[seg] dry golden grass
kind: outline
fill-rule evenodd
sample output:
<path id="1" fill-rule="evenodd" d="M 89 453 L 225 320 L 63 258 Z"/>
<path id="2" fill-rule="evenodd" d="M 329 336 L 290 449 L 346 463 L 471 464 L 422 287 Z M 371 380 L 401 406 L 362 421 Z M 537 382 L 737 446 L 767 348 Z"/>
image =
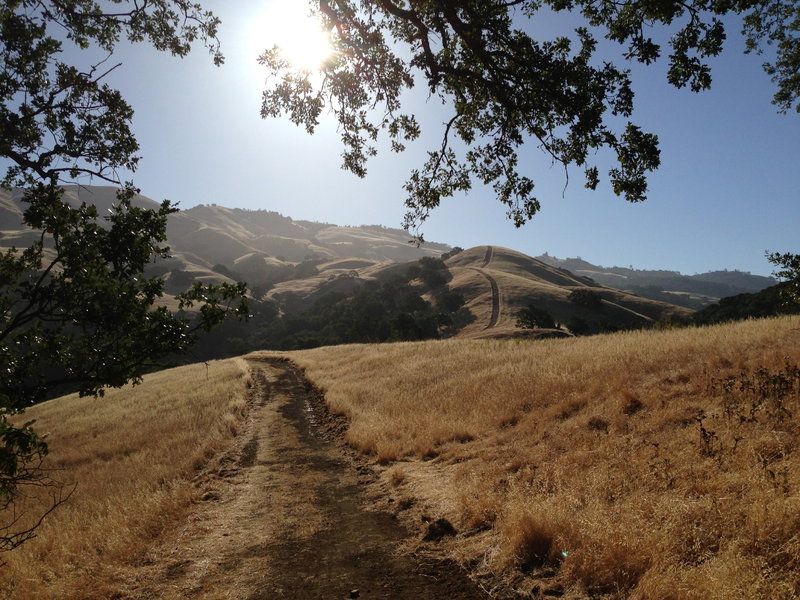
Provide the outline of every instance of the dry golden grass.
<path id="1" fill-rule="evenodd" d="M 530 342 L 470 340 L 325 348 L 290 354 L 324 391 L 331 408 L 351 419 L 347 439 L 353 446 L 387 464 L 388 484 L 424 500 L 429 509 L 451 518 L 469 536 L 451 544 L 453 554 L 476 569 L 488 569 L 521 589 L 556 582 L 569 595 L 644 599 L 787 599 L 800 596 L 800 378 L 789 367 L 800 365 L 800 317 L 789 317 L 706 328 L 618 334 L 579 339 Z M 794 380 L 792 389 L 779 394 L 739 388 L 768 383 L 777 373 Z M 730 376 L 734 385 L 727 393 L 722 382 Z"/>
<path id="2" fill-rule="evenodd" d="M 140 386 L 111 390 L 102 399 L 63 397 L 32 408 L 23 416 L 36 420 L 36 431 L 47 434 L 50 447 L 49 466 L 58 470 L 53 476 L 75 490 L 68 501 L 47 518 L 36 538 L 1 558 L 9 563 L 0 570 L 0 596 L 22 600 L 35 599 L 104 598 L 104 585 L 115 565 L 135 561 L 159 533 L 187 510 L 195 492 L 189 480 L 234 433 L 244 417 L 248 369 L 244 360 L 236 359 L 201 365 L 192 365 L 148 375 Z M 36 498 L 30 498 L 29 511 L 37 511 Z"/>
<path id="3" fill-rule="evenodd" d="M 472 569 L 490 571 L 508 585 L 524 591 L 561 585 L 565 596 L 651 600 L 795 598 L 800 594 L 800 376 L 791 369 L 800 363 L 800 316 L 697 329 L 629 333 L 578 339 L 538 341 L 460 340 L 315 349 L 289 354 L 324 391 L 331 408 L 350 419 L 347 441 L 385 466 L 383 480 L 393 496 L 419 499 L 414 509 L 451 520 L 463 535 L 438 544 Z M 9 564 L 0 571 L 0 596 L 24 600 L 36 598 L 102 598 L 116 567 L 139 559 L 155 538 L 186 511 L 193 494 L 190 478 L 236 430 L 245 412 L 246 363 L 235 360 L 180 368 L 151 375 L 141 387 L 110 392 L 104 400 L 64 398 L 35 407 L 25 417 L 36 418 L 39 432 L 50 432 L 51 462 L 64 482 L 78 482 L 74 496 L 42 526 L 39 537 L 6 557 Z M 791 389 L 776 391 L 777 374 L 793 382 Z"/>

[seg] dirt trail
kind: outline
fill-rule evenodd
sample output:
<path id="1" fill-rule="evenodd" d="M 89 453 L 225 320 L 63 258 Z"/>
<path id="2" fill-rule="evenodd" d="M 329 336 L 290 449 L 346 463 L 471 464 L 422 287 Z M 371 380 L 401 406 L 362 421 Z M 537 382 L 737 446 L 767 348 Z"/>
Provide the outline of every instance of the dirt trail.
<path id="1" fill-rule="evenodd" d="M 483 270 L 492 261 L 494 252 L 492 246 L 488 246 L 484 257 L 484 261 L 480 268 L 476 267 L 471 267 L 485 277 L 490 285 L 492 297 L 492 310 L 489 322 L 483 330 L 494 328 L 498 324 L 500 313 L 500 301 L 499 288 L 497 282 L 493 277 Z"/>
<path id="2" fill-rule="evenodd" d="M 484 257 L 484 261 L 481 267 L 481 268 L 485 268 L 491 261 L 493 258 L 493 247 L 491 246 L 487 246 L 487 249 Z"/>
<path id="3" fill-rule="evenodd" d="M 455 565 L 397 554 L 396 548 L 407 533 L 390 514 L 365 510 L 358 470 L 326 436 L 338 435 L 320 402 L 297 370 L 288 361 L 251 361 L 254 374 L 250 419 L 237 447 L 224 456 L 204 483 L 204 500 L 179 530 L 165 537 L 170 540 L 152 550 L 143 567 L 120 576 L 120 586 L 126 590 L 115 598 L 137 600 L 167 598 L 267 600 L 280 599 L 306 600 L 347 598 L 409 600 L 477 600 L 486 598 Z"/>
<path id="4" fill-rule="evenodd" d="M 500 312 L 500 303 L 499 288 L 496 280 L 492 276 L 485 272 L 481 271 L 488 281 L 490 285 L 492 296 L 492 311 L 490 321 L 485 328 L 486 329 L 494 328 L 498 323 Z"/>

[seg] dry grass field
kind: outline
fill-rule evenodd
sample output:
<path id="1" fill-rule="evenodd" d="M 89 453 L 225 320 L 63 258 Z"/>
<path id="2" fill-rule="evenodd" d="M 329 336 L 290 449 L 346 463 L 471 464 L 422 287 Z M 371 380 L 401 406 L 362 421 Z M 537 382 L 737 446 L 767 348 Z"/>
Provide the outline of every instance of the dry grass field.
<path id="1" fill-rule="evenodd" d="M 448 519 L 458 532 L 437 542 L 412 541 L 423 551 L 444 552 L 467 567 L 497 598 L 514 589 L 523 597 L 665 600 L 790 599 L 800 595 L 800 316 L 703 328 L 629 333 L 559 340 L 460 340 L 324 348 L 288 354 L 325 393 L 331 409 L 348 417 L 347 442 L 374 462 L 380 477 L 370 490 L 410 524 L 425 531 L 425 520 Z M 50 463 L 61 481 L 78 484 L 70 500 L 48 519 L 36 539 L 2 558 L 9 563 L 0 570 L 0 598 L 27 599 L 104 597 L 106 586 L 125 568 L 137 563 L 156 539 L 185 516 L 197 492 L 191 480 L 211 456 L 225 448 L 244 420 L 249 374 L 245 361 L 237 359 L 179 368 L 150 375 L 142 386 L 111 391 L 104 399 L 61 398 L 33 408 L 24 416 L 37 419 L 37 430 L 49 433 Z"/>
<path id="2" fill-rule="evenodd" d="M 331 409 L 349 418 L 348 442 L 383 465 L 383 488 L 405 507 L 413 502 L 429 518 L 448 518 L 460 533 L 438 544 L 475 572 L 537 598 L 538 592 L 570 598 L 701 599 L 787 599 L 800 597 L 800 317 L 791 317 L 702 328 L 606 335 L 589 338 L 529 342 L 477 340 L 350 346 L 296 352 L 290 355 L 325 392 Z"/>
<path id="3" fill-rule="evenodd" d="M 69 500 L 48 517 L 35 539 L 1 557 L 7 564 L 0 568 L 0 597 L 28 600 L 85 598 L 91 589 L 91 597 L 107 597 L 102 590 L 116 566 L 136 560 L 158 535 L 184 513 L 197 493 L 189 480 L 235 434 L 244 414 L 248 369 L 243 359 L 209 362 L 208 371 L 203 363 L 146 375 L 143 385 L 109 391 L 103 399 L 64 397 L 33 407 L 23 417 L 36 420 L 36 431 L 46 435 L 51 451 L 47 465 L 55 470 L 52 477 L 63 482 L 67 491 L 75 487 Z M 48 499 L 47 495 L 30 497 L 26 508 L 33 515 Z"/>

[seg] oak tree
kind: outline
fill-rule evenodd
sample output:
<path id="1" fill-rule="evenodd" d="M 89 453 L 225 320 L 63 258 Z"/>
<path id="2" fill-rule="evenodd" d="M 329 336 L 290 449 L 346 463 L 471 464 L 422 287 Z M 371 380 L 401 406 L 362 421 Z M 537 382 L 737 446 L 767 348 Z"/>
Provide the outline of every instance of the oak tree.
<path id="1" fill-rule="evenodd" d="M 800 309 L 800 254 L 794 253 L 785 253 L 773 252 L 767 254 L 768 260 L 775 266 L 776 270 L 773 274 L 782 281 L 781 294 L 784 308 L 793 312 Z"/>
<path id="2" fill-rule="evenodd" d="M 444 198 L 469 189 L 475 181 L 492 186 L 516 226 L 526 223 L 541 207 L 530 175 L 520 167 L 520 150 L 527 145 L 537 146 L 552 163 L 583 168 L 586 188 L 596 189 L 602 177 L 595 162 L 598 150 L 609 149 L 614 160 L 606 175 L 614 193 L 634 203 L 647 199 L 647 174 L 660 166 L 658 138 L 631 121 L 635 101 L 628 68 L 599 54 L 598 39 L 602 36 L 622 46 L 622 59 L 650 65 L 667 52 L 669 84 L 698 91 L 711 87 L 708 59 L 722 52 L 728 26 L 737 22 L 745 35 L 748 52 L 760 52 L 770 45 L 773 58 L 764 65 L 778 87 L 773 100 L 780 110 L 800 109 L 800 4 L 795 0 L 488 0 L 312 0 L 309 6 L 329 31 L 334 52 L 322 65 L 320 75 L 295 70 L 276 46 L 259 57 L 269 70 L 271 82 L 263 95 L 262 117 L 286 116 L 312 133 L 326 110 L 336 118 L 343 145 L 343 168 L 364 177 L 368 158 L 375 155 L 380 132 L 388 134 L 392 150 L 399 152 L 422 133 L 416 116 L 404 109 L 403 93 L 419 83 L 450 112 L 440 139 L 421 167 L 412 171 L 406 185 L 406 228 L 416 228 Z M 549 12 L 570 12 L 577 23 L 571 34 L 542 40 L 528 33 L 538 17 Z"/>
<path id="3" fill-rule="evenodd" d="M 527 305 L 516 313 L 516 326 L 524 329 L 547 328 L 556 328 L 555 322 L 550 314 L 545 310 L 532 304 Z"/>
<path id="4" fill-rule="evenodd" d="M 197 4 L 183 0 L 106 1 L 80 0 L 1 0 L 0 9 L 0 156 L 6 169 L 2 186 L 23 190 L 23 220 L 35 242 L 24 248 L 11 247 L 0 238 L 0 379 L 0 509 L 9 509 L 23 488 L 51 483 L 41 464 L 48 447 L 31 426 L 14 417 L 55 390 L 66 389 L 85 395 L 101 395 L 104 388 L 139 381 L 144 371 L 168 355 L 187 351 L 200 331 L 210 329 L 231 313 L 247 313 L 244 285 L 195 286 L 177 298 L 181 308 L 194 310 L 174 314 L 158 304 L 163 294 L 163 280 L 144 276 L 144 267 L 156 257 L 167 257 L 169 249 L 164 245 L 167 216 L 176 210 L 167 200 L 156 211 L 140 208 L 131 203 L 136 189 L 118 180 L 119 169 L 136 169 L 138 145 L 131 129 L 132 108 L 103 79 L 116 67 L 108 62 L 120 41 L 146 42 L 158 49 L 183 57 L 197 40 L 210 50 L 214 63 L 222 63 L 216 36 L 218 19 Z M 94 206 L 71 204 L 64 199 L 62 184 L 98 180 L 120 185 L 117 204 L 102 218 Z M 37 524 L 18 525 L 11 517 L 0 525 L 0 551 L 14 548 L 34 535 Z M 86 69 L 66 61 L 66 48 L 73 48 L 72 58 L 89 47 L 105 55 Z M 54 506 L 64 498 L 54 496 Z"/>

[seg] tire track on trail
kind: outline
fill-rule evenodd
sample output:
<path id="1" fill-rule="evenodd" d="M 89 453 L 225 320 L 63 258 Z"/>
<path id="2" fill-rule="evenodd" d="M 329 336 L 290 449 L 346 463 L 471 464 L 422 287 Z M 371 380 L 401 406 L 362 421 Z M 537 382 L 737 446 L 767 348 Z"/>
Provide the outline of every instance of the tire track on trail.
<path id="1" fill-rule="evenodd" d="M 126 577 L 125 591 L 114 598 L 135 600 L 189 598 L 203 600 L 234 598 L 245 600 L 289 599 L 300 600 L 359 598 L 366 600 L 483 600 L 487 599 L 455 564 L 398 553 L 398 545 L 409 535 L 392 514 L 367 510 L 359 477 L 368 467 L 355 467 L 334 441 L 340 438 L 345 426 L 343 419 L 331 417 L 322 397 L 295 366 L 284 359 L 248 359 L 253 371 L 249 421 L 233 447 L 219 460 L 203 485 L 203 501 L 179 530 L 169 533 L 167 542 L 151 550 L 139 571 Z"/>
<path id="2" fill-rule="evenodd" d="M 481 267 L 481 268 L 485 268 L 491 261 L 493 257 L 493 247 L 491 246 L 487 246 L 487 250 L 484 258 L 484 262 Z"/>
<path id="3" fill-rule="evenodd" d="M 495 327 L 499 321 L 500 309 L 500 301 L 499 288 L 496 280 L 490 275 L 483 270 L 493 259 L 493 246 L 488 246 L 484 257 L 484 261 L 480 268 L 476 267 L 471 268 L 480 273 L 486 278 L 490 285 L 492 300 L 492 309 L 490 319 L 484 330 L 490 329 Z"/>

